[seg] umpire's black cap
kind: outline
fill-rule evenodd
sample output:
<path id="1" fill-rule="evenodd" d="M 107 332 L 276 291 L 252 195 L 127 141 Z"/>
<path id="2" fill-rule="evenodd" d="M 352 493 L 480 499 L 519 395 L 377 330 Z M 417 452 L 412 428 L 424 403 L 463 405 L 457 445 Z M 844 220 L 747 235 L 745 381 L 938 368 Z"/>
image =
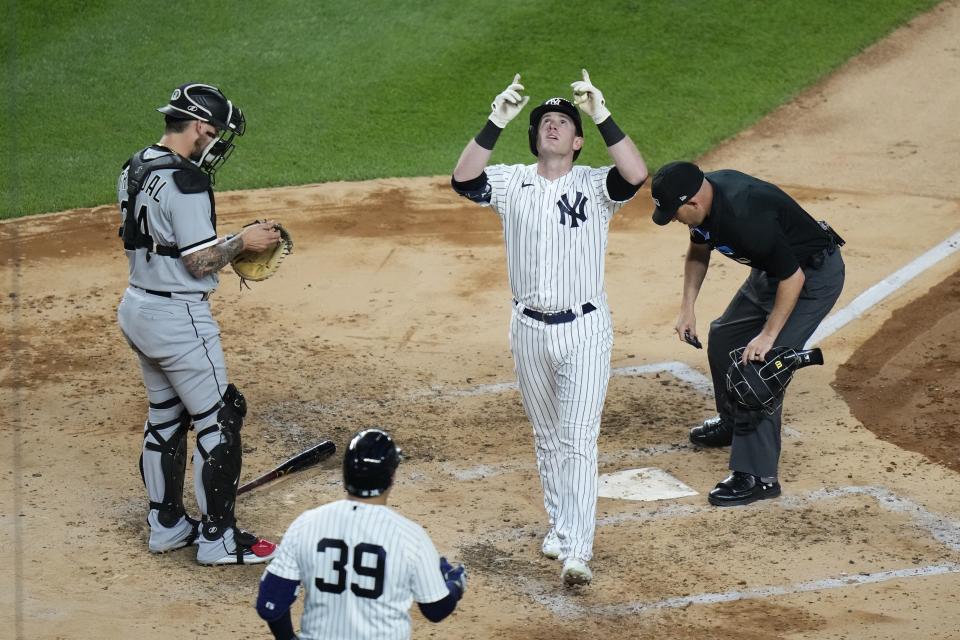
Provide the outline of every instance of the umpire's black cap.
<path id="1" fill-rule="evenodd" d="M 704 174 L 698 166 L 690 162 L 682 161 L 677 161 L 666 164 L 657 171 L 652 180 L 651 187 L 651 193 L 656 206 L 653 213 L 653 221 L 659 225 L 665 225 L 671 221 L 682 204 L 697 194 L 703 184 Z"/>

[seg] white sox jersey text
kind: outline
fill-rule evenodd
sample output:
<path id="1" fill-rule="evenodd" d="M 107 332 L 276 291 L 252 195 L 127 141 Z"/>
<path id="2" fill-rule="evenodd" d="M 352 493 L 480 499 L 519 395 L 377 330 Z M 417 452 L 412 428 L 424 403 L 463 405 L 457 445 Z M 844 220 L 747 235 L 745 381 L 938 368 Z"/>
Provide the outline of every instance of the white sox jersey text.
<path id="1" fill-rule="evenodd" d="M 304 639 L 324 640 L 406 639 L 412 636 L 409 609 L 413 600 L 422 603 L 436 602 L 448 596 L 448 587 L 439 569 L 439 554 L 423 528 L 384 505 L 369 504 L 344 499 L 305 512 L 292 523 L 283 537 L 276 556 L 266 570 L 283 579 L 299 581 L 305 590 L 305 602 L 299 638 Z"/>
<path id="2" fill-rule="evenodd" d="M 611 167 L 595 168 L 576 166 L 555 181 L 540 176 L 535 165 L 493 165 L 487 167 L 489 205 L 502 219 L 507 257 L 508 274 L 513 300 L 510 341 L 525 411 L 533 426 L 538 467 L 544 492 L 544 502 L 552 530 L 560 542 L 560 558 L 592 559 L 597 489 L 597 443 L 601 415 L 608 384 L 613 333 L 604 287 L 604 268 L 610 218 L 623 203 L 612 200 L 605 184 Z"/>

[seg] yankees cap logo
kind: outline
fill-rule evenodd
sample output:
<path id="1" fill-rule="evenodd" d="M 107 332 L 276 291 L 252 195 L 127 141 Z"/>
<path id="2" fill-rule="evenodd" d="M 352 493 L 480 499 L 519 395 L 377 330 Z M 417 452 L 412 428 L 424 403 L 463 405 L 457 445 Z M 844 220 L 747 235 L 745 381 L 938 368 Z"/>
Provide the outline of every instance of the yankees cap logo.
<path id="1" fill-rule="evenodd" d="M 559 97 L 555 97 L 545 101 L 544 104 L 547 105 L 556 106 L 566 102 L 563 98 Z"/>
<path id="2" fill-rule="evenodd" d="M 658 198 L 654 197 L 652 198 L 655 204 L 658 208 L 661 207 L 661 204 Z"/>

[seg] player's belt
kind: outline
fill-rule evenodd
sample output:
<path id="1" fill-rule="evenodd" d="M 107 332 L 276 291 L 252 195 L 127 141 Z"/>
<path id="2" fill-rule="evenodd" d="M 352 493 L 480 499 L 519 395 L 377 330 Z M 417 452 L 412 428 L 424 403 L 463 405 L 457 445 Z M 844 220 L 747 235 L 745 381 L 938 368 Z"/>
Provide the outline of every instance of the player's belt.
<path id="1" fill-rule="evenodd" d="M 137 287 L 135 287 L 149 294 L 172 299 L 179 299 L 197 301 L 205 301 L 209 299 L 210 292 L 173 292 L 153 290 Z"/>
<path id="2" fill-rule="evenodd" d="M 574 321 L 577 315 L 573 309 L 569 309 L 557 312 L 547 313 L 524 307 L 522 313 L 527 316 L 547 324 L 560 324 Z M 583 316 L 597 309 L 592 303 L 586 303 L 581 306 Z M 514 305 L 519 304 L 514 299 Z"/>

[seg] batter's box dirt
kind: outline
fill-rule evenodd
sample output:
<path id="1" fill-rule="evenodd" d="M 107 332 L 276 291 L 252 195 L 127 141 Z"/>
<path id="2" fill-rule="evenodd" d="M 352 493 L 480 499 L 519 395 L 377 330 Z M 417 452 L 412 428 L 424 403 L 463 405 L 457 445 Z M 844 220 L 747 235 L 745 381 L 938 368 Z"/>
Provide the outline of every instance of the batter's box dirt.
<path id="1" fill-rule="evenodd" d="M 482 542 L 464 549 L 485 552 L 477 570 L 489 572 L 500 588 L 519 594 L 562 617 L 618 616 L 740 600 L 775 597 L 800 592 L 843 588 L 895 579 L 960 572 L 960 523 L 926 511 L 923 507 L 879 487 L 848 487 L 805 494 L 733 510 L 679 504 L 675 510 L 637 511 L 634 518 L 621 517 L 599 525 L 592 566 L 596 576 L 591 588 L 573 593 L 562 588 L 556 575 L 557 563 L 536 556 L 536 540 L 531 543 L 529 535 L 504 536 L 494 545 Z M 685 526 L 675 527 L 679 518 Z"/>

